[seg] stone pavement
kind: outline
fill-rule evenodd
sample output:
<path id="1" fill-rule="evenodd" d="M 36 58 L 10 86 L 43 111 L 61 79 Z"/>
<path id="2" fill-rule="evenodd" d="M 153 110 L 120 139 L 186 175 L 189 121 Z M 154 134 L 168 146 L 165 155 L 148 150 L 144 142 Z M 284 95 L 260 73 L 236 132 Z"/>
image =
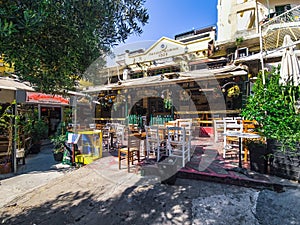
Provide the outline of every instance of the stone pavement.
<path id="1" fill-rule="evenodd" d="M 18 166 L 17 173 L 0 174 L 0 207 L 1 207 L 13 200 L 15 198 L 33 190 L 41 186 L 47 184 L 51 180 L 58 177 L 63 176 L 67 172 L 72 170 L 69 165 L 64 165 L 55 161 L 54 160 L 52 152 L 52 146 L 47 143 L 44 144 L 42 148 L 40 153 L 36 154 L 31 154 L 26 157 L 26 164 L 24 165 L 19 164 Z"/>
<path id="2" fill-rule="evenodd" d="M 117 156 L 105 152 L 104 157 L 79 169 L 73 170 L 69 168 L 58 168 L 62 164 L 57 164 L 53 159 L 51 150 L 48 145 L 38 155 L 32 156 L 33 161 L 27 160 L 27 169 L 23 168 L 20 172 L 24 174 L 1 180 L 1 193 L 0 222 L 4 224 L 113 224 L 190 224 L 198 225 L 233 224 L 299 224 L 300 193 L 299 185 L 283 179 L 275 178 L 277 182 L 284 184 L 284 192 L 279 193 L 265 189 L 256 189 L 227 184 L 188 179 L 177 179 L 174 185 L 161 184 L 159 178 L 155 176 L 141 176 L 139 169 L 128 173 L 126 168 L 119 170 Z M 22 175 L 28 175 L 25 179 Z"/>

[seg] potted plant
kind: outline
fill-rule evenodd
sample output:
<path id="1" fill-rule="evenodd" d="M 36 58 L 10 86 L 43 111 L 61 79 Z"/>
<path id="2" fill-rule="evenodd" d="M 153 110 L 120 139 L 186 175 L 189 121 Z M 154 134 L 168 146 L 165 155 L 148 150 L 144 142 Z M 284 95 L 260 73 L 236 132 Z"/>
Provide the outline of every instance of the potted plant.
<path id="1" fill-rule="evenodd" d="M 299 165 L 289 165 L 286 163 L 290 162 L 294 163 L 294 160 L 285 160 L 285 163 L 278 164 L 276 156 L 281 155 L 288 157 L 297 156 L 300 151 L 299 147 L 300 135 L 300 116 L 297 112 L 295 104 L 300 97 L 300 87 L 287 85 L 286 87 L 279 84 L 279 79 L 280 77 L 279 68 L 274 68 L 269 72 L 265 72 L 265 76 L 266 80 L 264 85 L 263 83 L 262 74 L 259 74 L 253 88 L 254 94 L 248 97 L 246 105 L 241 114 L 244 118 L 257 121 L 259 125 L 257 130 L 261 135 L 262 137 L 266 138 L 268 150 L 272 153 L 272 157 L 271 170 L 273 174 L 293 179 L 299 177 Z M 281 169 L 280 173 L 277 174 L 276 168 Z"/>
<path id="2" fill-rule="evenodd" d="M 54 145 L 53 154 L 54 160 L 59 162 L 62 161 L 64 152 L 64 145 L 65 139 L 65 135 L 56 135 L 52 137 L 51 140 Z"/>
<path id="3" fill-rule="evenodd" d="M 30 134 L 32 138 L 32 145 L 30 149 L 30 152 L 35 154 L 40 152 L 41 145 L 41 141 L 46 138 L 47 138 L 48 132 L 48 127 L 46 123 L 46 122 L 41 119 L 37 119 L 39 120 L 34 120 L 32 123 Z"/>
<path id="4" fill-rule="evenodd" d="M 268 160 L 270 156 L 270 152 L 268 150 L 267 145 L 265 139 L 261 138 L 263 139 L 247 139 L 245 142 L 245 147 L 249 150 L 250 164 L 250 169 L 257 172 L 262 173 L 264 174 L 268 172 L 268 164 L 269 160 Z"/>
<path id="5" fill-rule="evenodd" d="M 64 125 L 63 123 L 60 123 L 58 126 L 56 133 L 51 137 L 51 141 L 54 146 L 53 154 L 54 158 L 55 161 L 59 161 L 59 162 L 63 160 L 64 151 L 65 147 L 66 137 L 66 131 L 63 129 Z"/>
<path id="6" fill-rule="evenodd" d="M 13 131 L 14 127 L 13 122 L 14 116 L 12 112 L 15 103 L 13 101 L 13 103 L 9 105 L 5 108 L 0 107 L 0 114 L 1 112 L 0 119 L 0 130 L 4 135 L 4 136 L 0 138 L 0 141 L 4 141 L 5 143 L 6 144 L 0 146 L 0 153 L 5 153 L 3 154 L 5 155 L 0 158 L 0 173 L 7 173 L 11 172 L 12 158 L 13 135 Z"/>
<path id="7" fill-rule="evenodd" d="M 55 161 L 62 161 L 64 152 L 64 146 L 66 139 L 66 138 L 65 134 L 59 134 L 61 135 L 55 134 L 51 139 L 52 144 L 53 142 L 54 147 L 53 152 L 53 156 Z"/>

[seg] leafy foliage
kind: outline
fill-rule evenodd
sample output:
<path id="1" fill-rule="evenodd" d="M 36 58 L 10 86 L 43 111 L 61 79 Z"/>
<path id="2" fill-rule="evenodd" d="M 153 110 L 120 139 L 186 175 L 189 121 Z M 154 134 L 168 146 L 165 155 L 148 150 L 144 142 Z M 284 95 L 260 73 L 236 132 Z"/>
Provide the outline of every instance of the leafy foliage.
<path id="1" fill-rule="evenodd" d="M 148 20 L 147 10 L 143 6 L 145 0 L 87 0 L 83 1 L 73 0 L 2 0 L 0 3 L 0 52 L 5 53 L 5 61 L 14 65 L 15 73 L 23 80 L 29 81 L 39 91 L 47 93 L 56 93 L 63 89 L 73 89 L 77 81 L 81 78 L 83 73 L 94 60 L 108 51 L 109 48 L 117 44 L 126 40 L 129 35 L 142 33 L 141 26 L 146 24 Z"/>
<path id="2" fill-rule="evenodd" d="M 47 138 L 48 134 L 48 127 L 46 123 L 42 119 L 38 119 L 33 122 L 31 130 L 31 134 L 33 143 L 38 143 L 43 139 Z"/>
<path id="3" fill-rule="evenodd" d="M 248 98 L 246 106 L 242 111 L 242 116 L 248 119 L 257 121 L 259 125 L 258 131 L 265 137 L 269 139 L 274 139 L 280 142 L 285 146 L 293 148 L 300 140 L 300 114 L 297 114 L 295 107 L 295 101 L 300 98 L 300 87 L 290 86 L 283 86 L 279 85 L 279 68 L 274 68 L 272 72 L 266 74 L 266 83 L 263 85 L 261 73 L 258 78 L 253 87 L 254 94 Z"/>
<path id="4" fill-rule="evenodd" d="M 13 102 L 5 108 L 3 109 L 0 105 L 0 130 L 4 130 L 6 135 L 7 135 L 9 143 L 8 146 L 8 155 L 11 154 L 12 145 L 13 141 L 13 129 L 14 127 L 13 122 L 15 115 L 13 115 L 13 107 L 15 106 L 15 102 Z M 2 131 L 1 132 L 2 134 Z"/>

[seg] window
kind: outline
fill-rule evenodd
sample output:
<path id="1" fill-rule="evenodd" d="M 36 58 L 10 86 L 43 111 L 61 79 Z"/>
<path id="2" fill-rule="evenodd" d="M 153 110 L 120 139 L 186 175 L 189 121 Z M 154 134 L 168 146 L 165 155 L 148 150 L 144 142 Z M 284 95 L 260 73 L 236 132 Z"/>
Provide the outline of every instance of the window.
<path id="1" fill-rule="evenodd" d="M 289 4 L 285 5 L 275 6 L 275 10 L 277 15 L 279 15 L 291 9 L 291 5 Z"/>

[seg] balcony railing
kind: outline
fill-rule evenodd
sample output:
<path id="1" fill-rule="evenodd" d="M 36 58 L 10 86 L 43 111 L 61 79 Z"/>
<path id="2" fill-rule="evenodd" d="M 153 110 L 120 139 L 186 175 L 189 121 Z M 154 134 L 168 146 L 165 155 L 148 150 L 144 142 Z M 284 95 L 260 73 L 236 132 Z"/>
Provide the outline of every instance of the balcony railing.
<path id="1" fill-rule="evenodd" d="M 261 25 L 261 35 L 262 51 L 270 51 L 281 47 L 284 39 L 285 35 L 290 35 L 293 41 L 296 42 L 300 40 L 300 5 L 299 5 L 279 15 L 272 18 L 267 18 Z"/>

